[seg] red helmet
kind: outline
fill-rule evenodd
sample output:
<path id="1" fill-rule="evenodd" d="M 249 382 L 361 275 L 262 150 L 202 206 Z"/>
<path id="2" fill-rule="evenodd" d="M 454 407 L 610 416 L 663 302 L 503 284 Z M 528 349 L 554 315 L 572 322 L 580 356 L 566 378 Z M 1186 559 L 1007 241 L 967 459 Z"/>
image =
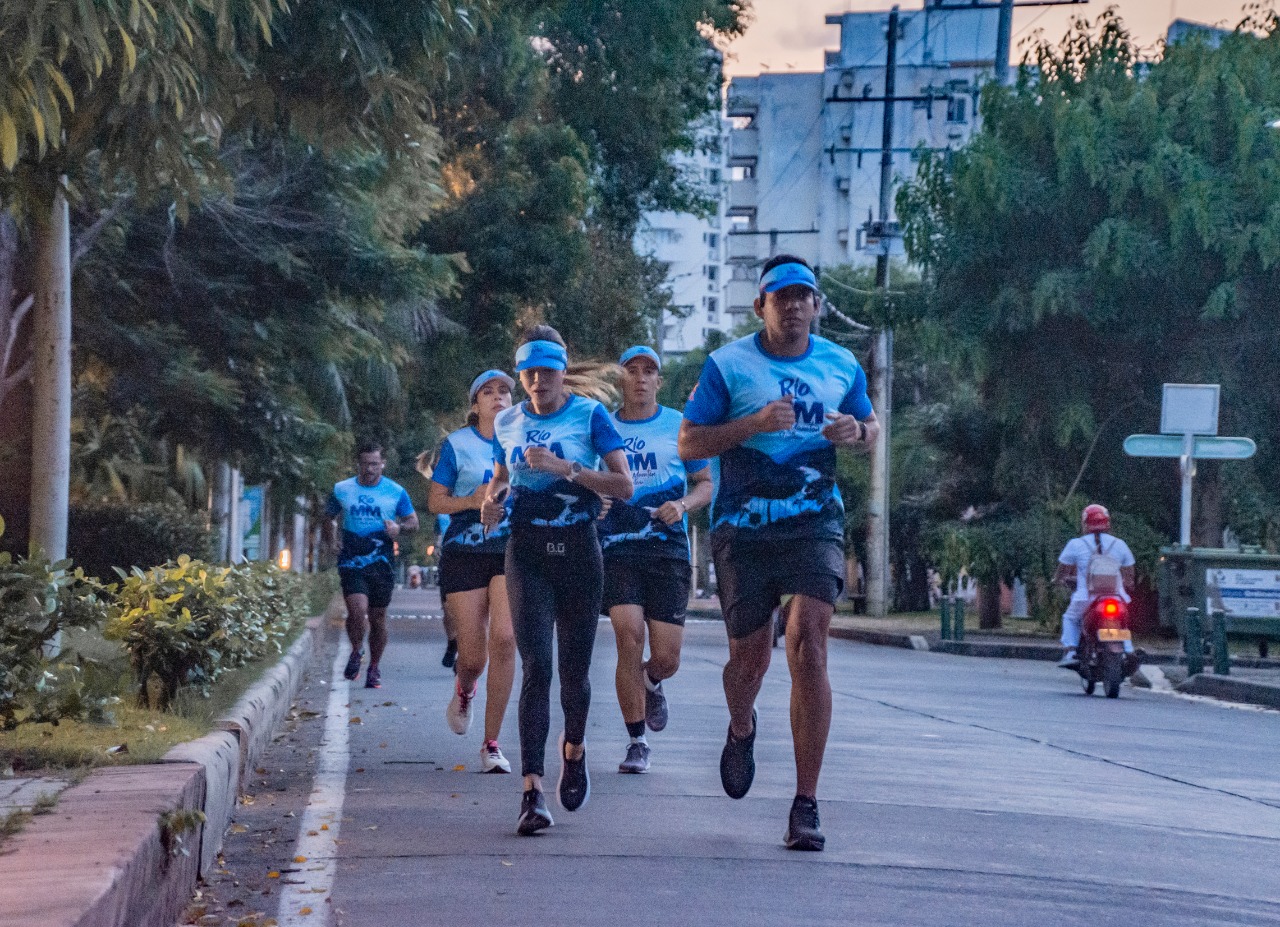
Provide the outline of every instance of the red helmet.
<path id="1" fill-rule="evenodd" d="M 1109 512 L 1105 507 L 1099 504 L 1090 504 L 1084 508 L 1081 517 L 1082 528 L 1084 532 L 1089 533 L 1107 531 L 1111 526 Z"/>

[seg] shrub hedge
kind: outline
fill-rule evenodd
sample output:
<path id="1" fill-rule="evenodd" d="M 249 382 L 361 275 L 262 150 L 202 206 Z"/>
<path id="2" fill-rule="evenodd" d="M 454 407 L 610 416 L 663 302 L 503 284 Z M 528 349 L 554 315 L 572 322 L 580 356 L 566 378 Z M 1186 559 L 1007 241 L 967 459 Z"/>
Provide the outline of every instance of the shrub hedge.
<path id="1" fill-rule="evenodd" d="M 95 502 L 77 504 L 70 509 L 68 529 L 68 556 L 87 574 L 110 583 L 118 579 L 117 568 L 125 573 L 135 567 L 146 569 L 176 560 L 184 555 L 199 559 L 212 558 L 214 538 L 204 515 L 177 505 L 149 503 Z"/>

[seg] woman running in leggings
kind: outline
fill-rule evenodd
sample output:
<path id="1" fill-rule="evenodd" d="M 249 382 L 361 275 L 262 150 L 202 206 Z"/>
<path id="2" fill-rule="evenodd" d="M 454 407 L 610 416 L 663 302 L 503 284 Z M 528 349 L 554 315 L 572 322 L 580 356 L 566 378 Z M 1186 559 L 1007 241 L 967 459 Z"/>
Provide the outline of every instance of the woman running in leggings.
<path id="1" fill-rule="evenodd" d="M 451 517 L 441 544 L 440 585 L 445 610 L 451 620 L 458 645 L 454 694 L 444 713 L 451 731 L 462 736 L 469 731 L 478 681 L 488 664 L 484 740 L 480 753 L 483 772 L 510 773 L 510 765 L 497 743 L 513 684 L 515 660 L 515 646 L 505 578 L 504 554 L 509 528 L 505 520 L 488 533 L 480 522 L 480 511 L 496 466 L 493 444 L 495 417 L 511 406 L 514 380 L 502 371 L 488 370 L 476 377 L 469 389 L 471 408 L 467 426 L 447 436 L 431 476 L 428 503 L 431 512 Z"/>
<path id="2" fill-rule="evenodd" d="M 602 559 L 595 523 L 601 509 L 601 497 L 630 498 L 633 488 L 620 438 L 606 409 L 598 401 L 571 393 L 565 343 L 552 327 L 539 325 L 527 333 L 516 355 L 516 368 L 529 399 L 498 415 L 495 425 L 498 465 L 481 513 L 485 527 L 496 527 L 507 513 L 504 503 L 509 488 L 511 537 L 506 550 L 506 575 L 523 675 L 519 703 L 519 722 L 524 792 L 517 834 L 533 834 L 553 824 L 542 790 L 546 742 L 550 727 L 550 687 L 553 669 L 553 633 L 558 636 L 558 666 L 565 728 L 560 739 L 561 769 L 557 793 L 562 808 L 574 812 L 586 803 L 590 790 L 584 743 L 590 700 L 589 670 L 601 605 Z"/>

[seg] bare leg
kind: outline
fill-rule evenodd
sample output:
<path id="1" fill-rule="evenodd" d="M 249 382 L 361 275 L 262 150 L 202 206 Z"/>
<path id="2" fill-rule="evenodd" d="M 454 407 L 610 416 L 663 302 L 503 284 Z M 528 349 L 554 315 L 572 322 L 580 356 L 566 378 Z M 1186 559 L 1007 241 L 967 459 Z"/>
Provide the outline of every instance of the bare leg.
<path id="1" fill-rule="evenodd" d="M 730 728 L 735 738 L 743 740 L 752 734 L 752 714 L 755 702 L 770 663 L 772 648 L 772 627 L 770 623 L 745 637 L 729 639 L 729 659 L 723 671 L 723 684 L 730 716 Z"/>
<path id="2" fill-rule="evenodd" d="M 372 608 L 368 609 L 370 665 L 378 665 L 387 645 L 388 636 L 386 621 L 387 608 Z"/>
<path id="3" fill-rule="evenodd" d="M 786 637 L 787 657 L 792 678 L 791 697 L 791 718 L 797 776 L 797 795 L 815 798 L 831 722 L 832 698 L 827 669 L 827 642 L 833 607 L 825 602 L 798 594 L 790 602 Z"/>
<path id="4" fill-rule="evenodd" d="M 454 630 L 458 644 L 458 653 L 455 668 L 459 689 L 464 693 L 472 692 L 479 678 L 484 672 L 488 659 L 489 593 L 487 587 L 463 592 L 452 593 L 449 598 Z"/>
<path id="5" fill-rule="evenodd" d="M 650 658 L 645 665 L 648 676 L 656 683 L 675 675 L 679 668 L 684 630 L 682 626 L 660 621 L 648 621 Z"/>
<path id="6" fill-rule="evenodd" d="M 358 593 L 345 596 L 345 602 L 347 611 L 346 630 L 353 651 L 363 650 L 365 636 L 368 625 L 369 613 L 368 598 L 366 594 Z"/>
<path id="7" fill-rule="evenodd" d="M 609 613 L 617 643 L 617 664 L 615 674 L 615 685 L 624 723 L 630 724 L 645 721 L 645 689 L 643 678 L 645 631 L 645 622 L 642 608 L 636 604 L 614 606 Z"/>
<path id="8" fill-rule="evenodd" d="M 489 588 L 489 610 L 490 618 L 488 644 L 489 667 L 487 681 L 485 727 L 485 740 L 498 740 L 513 687 L 516 649 L 511 613 L 507 592 L 505 577 L 499 576 L 491 580 Z"/>

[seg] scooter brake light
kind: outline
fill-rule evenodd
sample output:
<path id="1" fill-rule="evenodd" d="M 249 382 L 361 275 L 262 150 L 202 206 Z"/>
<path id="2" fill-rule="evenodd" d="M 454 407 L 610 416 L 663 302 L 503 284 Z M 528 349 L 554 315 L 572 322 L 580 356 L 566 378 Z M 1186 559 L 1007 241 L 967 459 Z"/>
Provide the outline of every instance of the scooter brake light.
<path id="1" fill-rule="evenodd" d="M 1100 606 L 1100 611 L 1103 616 L 1109 618 L 1115 618 L 1120 616 L 1122 607 L 1120 601 L 1117 599 L 1108 598 L 1101 601 Z"/>

